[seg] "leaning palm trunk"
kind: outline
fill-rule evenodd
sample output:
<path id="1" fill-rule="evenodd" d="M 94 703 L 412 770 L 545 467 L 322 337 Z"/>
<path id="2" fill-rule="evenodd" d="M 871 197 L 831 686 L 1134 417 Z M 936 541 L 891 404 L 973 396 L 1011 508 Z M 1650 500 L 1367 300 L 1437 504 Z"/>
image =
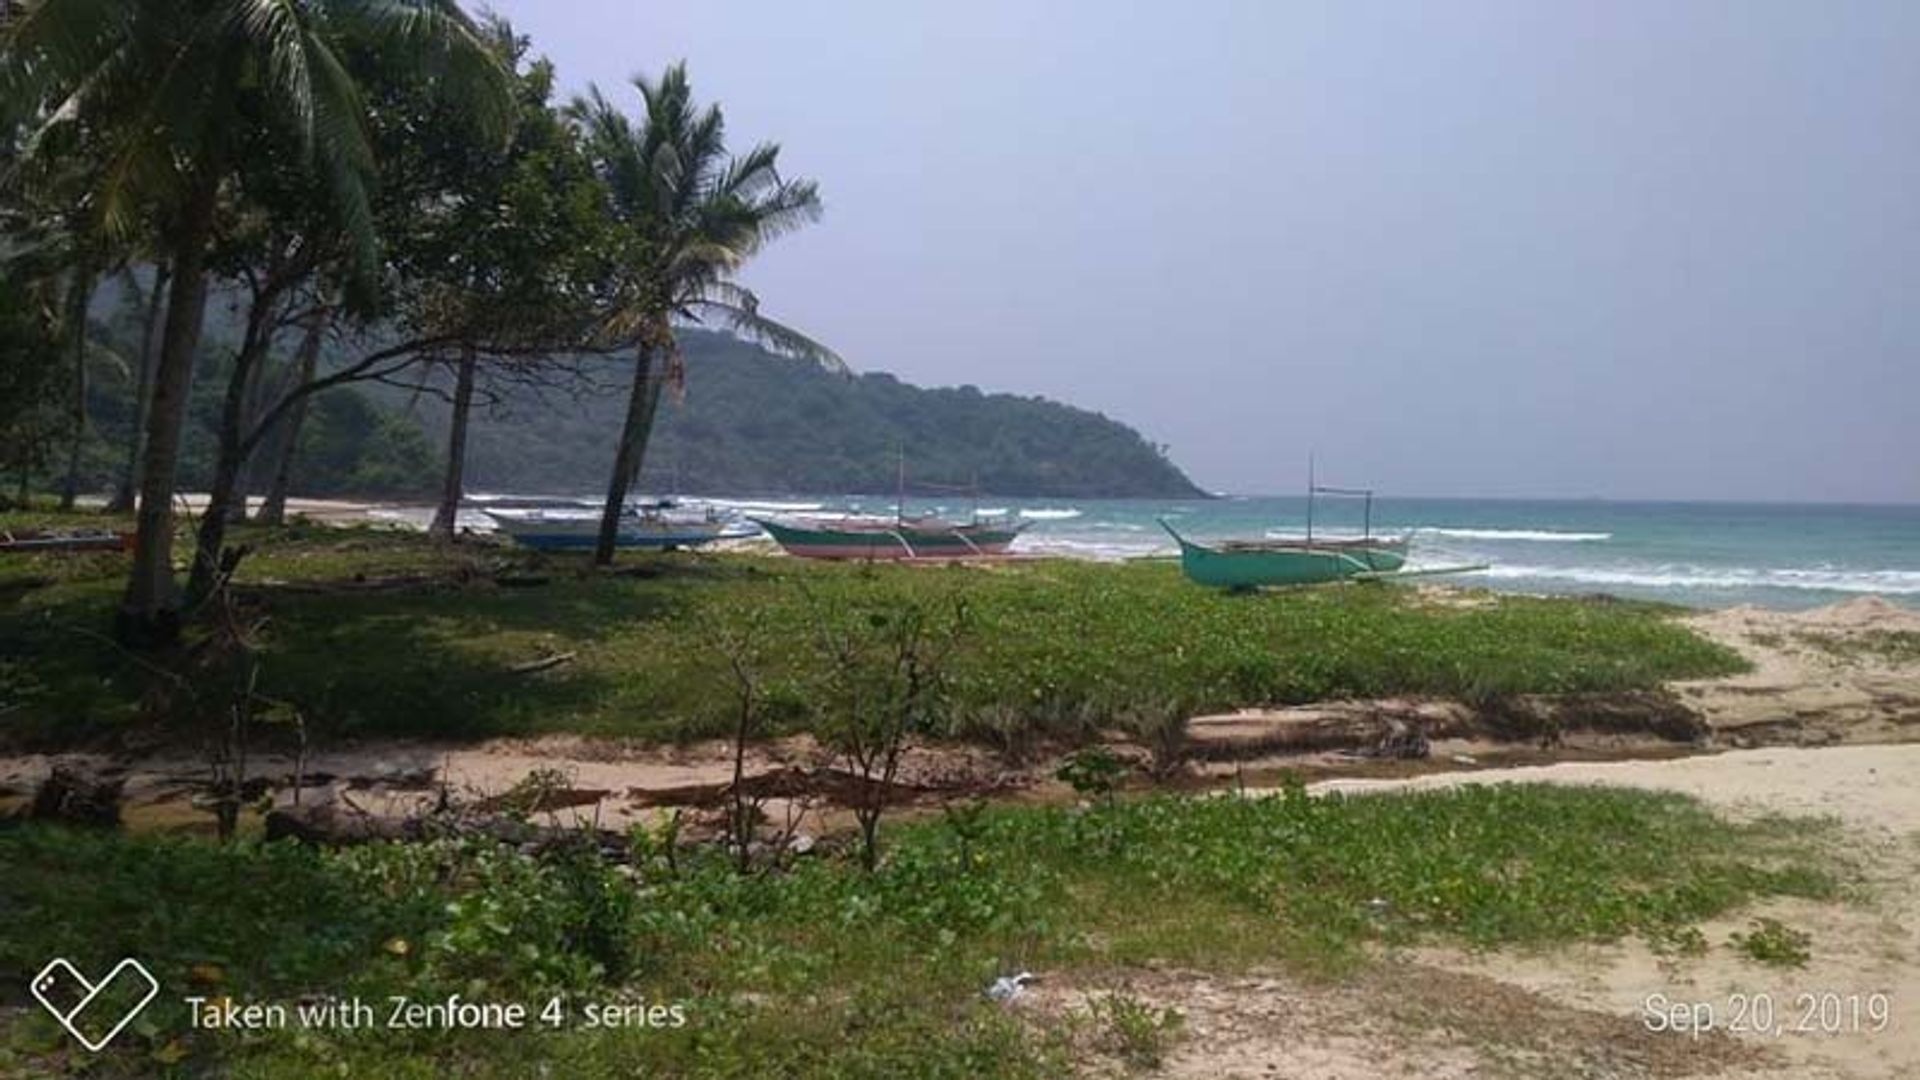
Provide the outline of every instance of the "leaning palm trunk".
<path id="1" fill-rule="evenodd" d="M 274 526 L 283 524 L 294 462 L 310 395 L 303 394 L 295 399 L 276 425 L 272 447 L 273 470 L 258 518 L 259 523 Z M 316 316 L 309 325 L 296 358 L 296 371 L 290 387 L 296 389 L 312 383 L 317 372 L 319 352 L 331 319 L 330 309 Z"/>
<path id="2" fill-rule="evenodd" d="M 116 623 L 121 640 L 140 646 L 169 643 L 179 635 L 179 613 L 172 565 L 174 484 L 195 352 L 198 346 L 207 293 L 205 259 L 223 169 L 205 167 L 184 209 L 173 248 L 175 257 L 166 325 L 156 372 L 149 416 L 131 572 Z"/>
<path id="3" fill-rule="evenodd" d="M 448 454 L 440 502 L 429 529 L 430 535 L 437 540 L 452 542 L 456 533 L 458 512 L 463 493 L 465 453 L 477 365 L 475 350 L 469 346 L 464 349 L 458 365 L 450 429 Z"/>
<path id="4" fill-rule="evenodd" d="M 248 498 L 259 486 L 259 474 L 262 457 L 258 452 L 249 451 L 242 454 L 231 500 L 228 507 L 229 524 L 244 524 Z M 266 369 L 265 351 L 248 378 L 243 404 L 240 432 L 251 432 L 257 427 L 266 407 L 265 399 L 270 381 Z"/>
<path id="5" fill-rule="evenodd" d="M 636 348 L 636 366 L 627 415 L 616 454 L 596 544 L 594 559 L 596 565 L 609 565 L 613 559 L 626 496 L 640 471 L 659 400 L 662 374 L 656 370 L 656 349 L 651 343 L 643 343 Z"/>
<path id="6" fill-rule="evenodd" d="M 257 300 L 245 340 L 236 355 L 223 399 L 214 473 L 200 520 L 187 594 L 189 603 L 197 603 L 210 594 L 220 568 L 227 526 L 241 516 L 244 507 L 243 470 L 253 442 L 248 439 L 247 403 L 252 396 L 261 360 L 270 345 L 271 302 L 262 307 Z"/>
<path id="7" fill-rule="evenodd" d="M 89 267 L 83 262 L 73 269 L 66 300 L 65 326 L 73 367 L 73 395 L 68 461 L 61 493 L 60 508 L 64 511 L 72 510 L 77 499 L 82 457 L 88 429 L 88 377 L 86 359 L 87 315 L 93 288 L 93 277 Z"/>
<path id="8" fill-rule="evenodd" d="M 126 462 L 114 494 L 106 507 L 110 513 L 123 513 L 133 509 L 135 491 L 140 479 L 146 425 L 151 399 L 154 376 L 153 367 L 157 334 L 161 325 L 160 317 L 169 279 L 169 267 L 164 261 L 156 266 L 154 281 L 147 300 L 138 359 L 135 408 L 131 435 L 128 440 Z"/>

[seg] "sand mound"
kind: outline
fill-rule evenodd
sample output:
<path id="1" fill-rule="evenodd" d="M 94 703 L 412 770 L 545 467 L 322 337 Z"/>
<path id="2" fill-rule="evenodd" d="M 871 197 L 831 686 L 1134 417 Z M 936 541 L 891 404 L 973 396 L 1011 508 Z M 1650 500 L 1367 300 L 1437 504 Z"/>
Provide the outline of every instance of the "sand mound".
<path id="1" fill-rule="evenodd" d="M 1675 683 L 1673 688 L 1726 740 L 1736 746 L 1764 742 L 1901 742 L 1920 738 L 1920 661 L 1904 649 L 1872 647 L 1896 640 L 1893 635 L 1920 633 L 1920 614 L 1873 595 L 1807 611 L 1782 613 L 1746 605 L 1688 617 L 1687 626 L 1741 654 L 1751 662 L 1754 670 L 1731 677 Z"/>

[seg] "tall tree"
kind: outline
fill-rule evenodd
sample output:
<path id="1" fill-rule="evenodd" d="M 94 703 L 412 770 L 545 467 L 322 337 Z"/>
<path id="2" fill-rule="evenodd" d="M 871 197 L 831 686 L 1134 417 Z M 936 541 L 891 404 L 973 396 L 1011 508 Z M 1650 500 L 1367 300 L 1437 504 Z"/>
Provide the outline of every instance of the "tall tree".
<path id="1" fill-rule="evenodd" d="M 307 165 L 321 184 L 339 231 L 353 240 L 358 280 L 370 285 L 378 260 L 368 193 L 374 168 L 364 131 L 360 89 L 336 53 L 343 37 L 360 34 L 402 42 L 412 56 L 445 72 L 447 86 L 477 109 L 504 115 L 509 107 L 497 61 L 478 39 L 474 25 L 452 0 L 22 0 L 10 7 L 6 29 L 7 83 L 56 104 L 44 119 L 43 130 L 80 123 L 102 150 L 93 194 L 106 228 L 124 232 L 143 214 L 168 223 L 159 248 L 173 271 L 147 424 L 135 552 L 118 624 L 123 638 L 137 643 L 170 640 L 177 632 L 180 612 L 172 570 L 174 480 L 189 384 L 207 297 L 207 259 L 223 197 L 246 141 Z"/>
<path id="2" fill-rule="evenodd" d="M 499 404 L 499 390 L 509 383 L 545 385 L 576 379 L 571 353 L 598 348 L 596 286 L 604 280 L 610 227 L 604 211 L 605 192 L 580 148 L 576 133 L 552 107 L 552 67 L 544 60 L 527 61 L 529 43 L 502 20 L 492 17 L 483 27 L 513 72 L 518 109 L 513 137 L 504 144 L 479 138 L 471 123 L 456 115 L 399 127 L 391 151 L 412 177 L 431 177 L 434 194 L 399 215 L 390 245 L 397 286 L 396 321 L 415 333 L 447 338 L 456 344 L 445 351 L 454 380 L 450 396 L 438 383 L 425 384 L 453 409 L 442 494 L 430 530 L 438 538 L 453 539 L 463 488 L 469 415 L 476 402 Z M 394 102 L 399 112 L 422 112 L 422 103 Z"/>
<path id="3" fill-rule="evenodd" d="M 141 474 L 146 424 L 153 383 L 157 338 L 169 274 L 167 265 L 163 262 L 153 267 L 153 280 L 145 295 L 135 367 L 135 396 L 132 429 L 126 448 L 127 454 L 123 469 L 107 508 L 110 513 L 124 513 L 134 509 L 136 488 Z"/>
<path id="4" fill-rule="evenodd" d="M 67 512 L 74 508 L 79 491 L 81 464 L 89 426 L 87 404 L 89 387 L 87 361 L 88 315 L 95 285 L 94 268 L 89 260 L 83 257 L 75 260 L 68 271 L 62 319 L 62 346 L 70 365 L 71 388 L 67 462 L 60 492 L 60 508 Z"/>
<path id="5" fill-rule="evenodd" d="M 297 450 L 310 397 L 302 396 L 292 400 L 291 404 L 270 428 L 272 435 L 269 443 L 271 471 L 259 518 L 261 525 L 283 525 Z M 290 373 L 289 390 L 312 383 L 316 377 L 320 352 L 333 317 L 333 308 L 324 304 L 308 321 Z"/>
<path id="6" fill-rule="evenodd" d="M 663 390 L 683 386 L 683 363 L 673 331 L 675 320 L 698 322 L 711 317 L 784 353 L 842 369 L 846 365 L 830 350 L 802 334 L 759 314 L 759 299 L 733 279 L 738 270 L 770 240 L 818 219 L 821 206 L 814 182 L 782 179 L 777 169 L 778 145 L 763 144 L 736 158 L 726 152 L 723 115 L 717 104 L 701 108 L 694 102 L 684 63 L 670 66 L 658 81 L 635 77 L 643 112 L 636 124 L 594 87 L 570 107 L 609 195 L 609 212 L 627 231 L 617 283 L 608 293 L 608 326 L 623 333 L 635 349 L 635 370 L 595 549 L 596 564 L 612 561 L 626 496 L 642 468 L 645 449 Z"/>

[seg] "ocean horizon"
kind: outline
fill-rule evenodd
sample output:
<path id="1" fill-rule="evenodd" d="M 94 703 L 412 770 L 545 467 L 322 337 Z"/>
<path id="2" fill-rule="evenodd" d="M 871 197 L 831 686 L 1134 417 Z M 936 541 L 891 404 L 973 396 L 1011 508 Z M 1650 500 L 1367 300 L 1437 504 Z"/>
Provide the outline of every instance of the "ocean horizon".
<path id="1" fill-rule="evenodd" d="M 1920 610 L 1920 504 L 1432 497 L 1378 497 L 1373 501 L 1371 527 L 1375 533 L 1412 534 L 1412 569 L 1471 563 L 1489 563 L 1488 571 L 1434 579 L 1525 593 L 1558 594 L 1604 593 L 1710 609 L 1745 604 L 1795 611 L 1871 594 Z M 1307 527 L 1306 497 L 1230 495 L 1204 499 L 1108 499 L 1016 498 L 982 495 L 977 507 L 981 514 L 1012 514 L 1028 524 L 1015 551 L 1104 561 L 1172 554 L 1176 551 L 1159 518 L 1193 539 L 1300 536 Z M 773 513 L 893 513 L 894 496 L 856 493 L 792 494 L 765 498 L 687 494 L 674 496 L 686 502 Z M 1322 497 L 1314 501 L 1314 535 L 1353 536 L 1367 527 L 1362 500 Z M 965 517 L 977 509 L 971 500 L 949 497 L 907 499 L 908 512 Z M 468 510 L 462 524 L 489 529 L 485 516 Z M 542 493 L 552 497 L 596 501 L 592 495 Z"/>

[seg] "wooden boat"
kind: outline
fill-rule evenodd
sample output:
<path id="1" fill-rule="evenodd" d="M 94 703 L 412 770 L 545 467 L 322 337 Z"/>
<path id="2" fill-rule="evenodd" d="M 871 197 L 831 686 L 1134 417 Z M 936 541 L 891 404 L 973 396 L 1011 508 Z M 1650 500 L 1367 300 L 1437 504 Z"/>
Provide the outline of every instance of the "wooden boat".
<path id="1" fill-rule="evenodd" d="M 0 530 L 0 552 L 50 552 L 117 551 L 131 550 L 135 534 L 130 531 L 95 529 L 78 530 Z"/>
<path id="2" fill-rule="evenodd" d="M 1197 584 L 1232 589 L 1313 584 L 1399 572 L 1406 562 L 1410 540 L 1367 537 L 1348 539 L 1231 540 L 1208 545 L 1186 539 L 1162 518 L 1161 524 L 1180 546 L 1183 572 Z"/>
<path id="3" fill-rule="evenodd" d="M 962 524 L 930 516 L 886 519 L 860 518 L 748 518 L 772 536 L 789 554 L 804 558 L 869 560 L 942 559 L 1005 555 L 1026 523 L 983 520 Z"/>
<path id="4" fill-rule="evenodd" d="M 1371 531 L 1372 490 L 1316 485 L 1312 459 L 1309 455 L 1305 537 L 1297 539 L 1230 540 L 1201 545 L 1182 536 L 1164 518 L 1158 521 L 1180 546 L 1183 570 L 1189 579 L 1203 585 L 1239 590 L 1268 586 L 1306 585 L 1400 573 L 1406 563 L 1410 537 L 1375 538 Z M 1355 538 L 1315 538 L 1313 531 L 1315 497 L 1321 494 L 1365 499 L 1363 536 Z"/>
<path id="5" fill-rule="evenodd" d="M 674 513 L 674 503 L 664 502 L 642 505 L 624 512 L 616 542 L 616 547 L 646 549 L 694 548 L 726 536 L 729 521 L 712 510 Z M 537 550 L 589 550 L 597 545 L 600 523 L 599 513 L 588 510 L 571 511 L 545 508 L 522 510 L 482 510 L 498 530 L 512 537 L 516 543 Z"/>

